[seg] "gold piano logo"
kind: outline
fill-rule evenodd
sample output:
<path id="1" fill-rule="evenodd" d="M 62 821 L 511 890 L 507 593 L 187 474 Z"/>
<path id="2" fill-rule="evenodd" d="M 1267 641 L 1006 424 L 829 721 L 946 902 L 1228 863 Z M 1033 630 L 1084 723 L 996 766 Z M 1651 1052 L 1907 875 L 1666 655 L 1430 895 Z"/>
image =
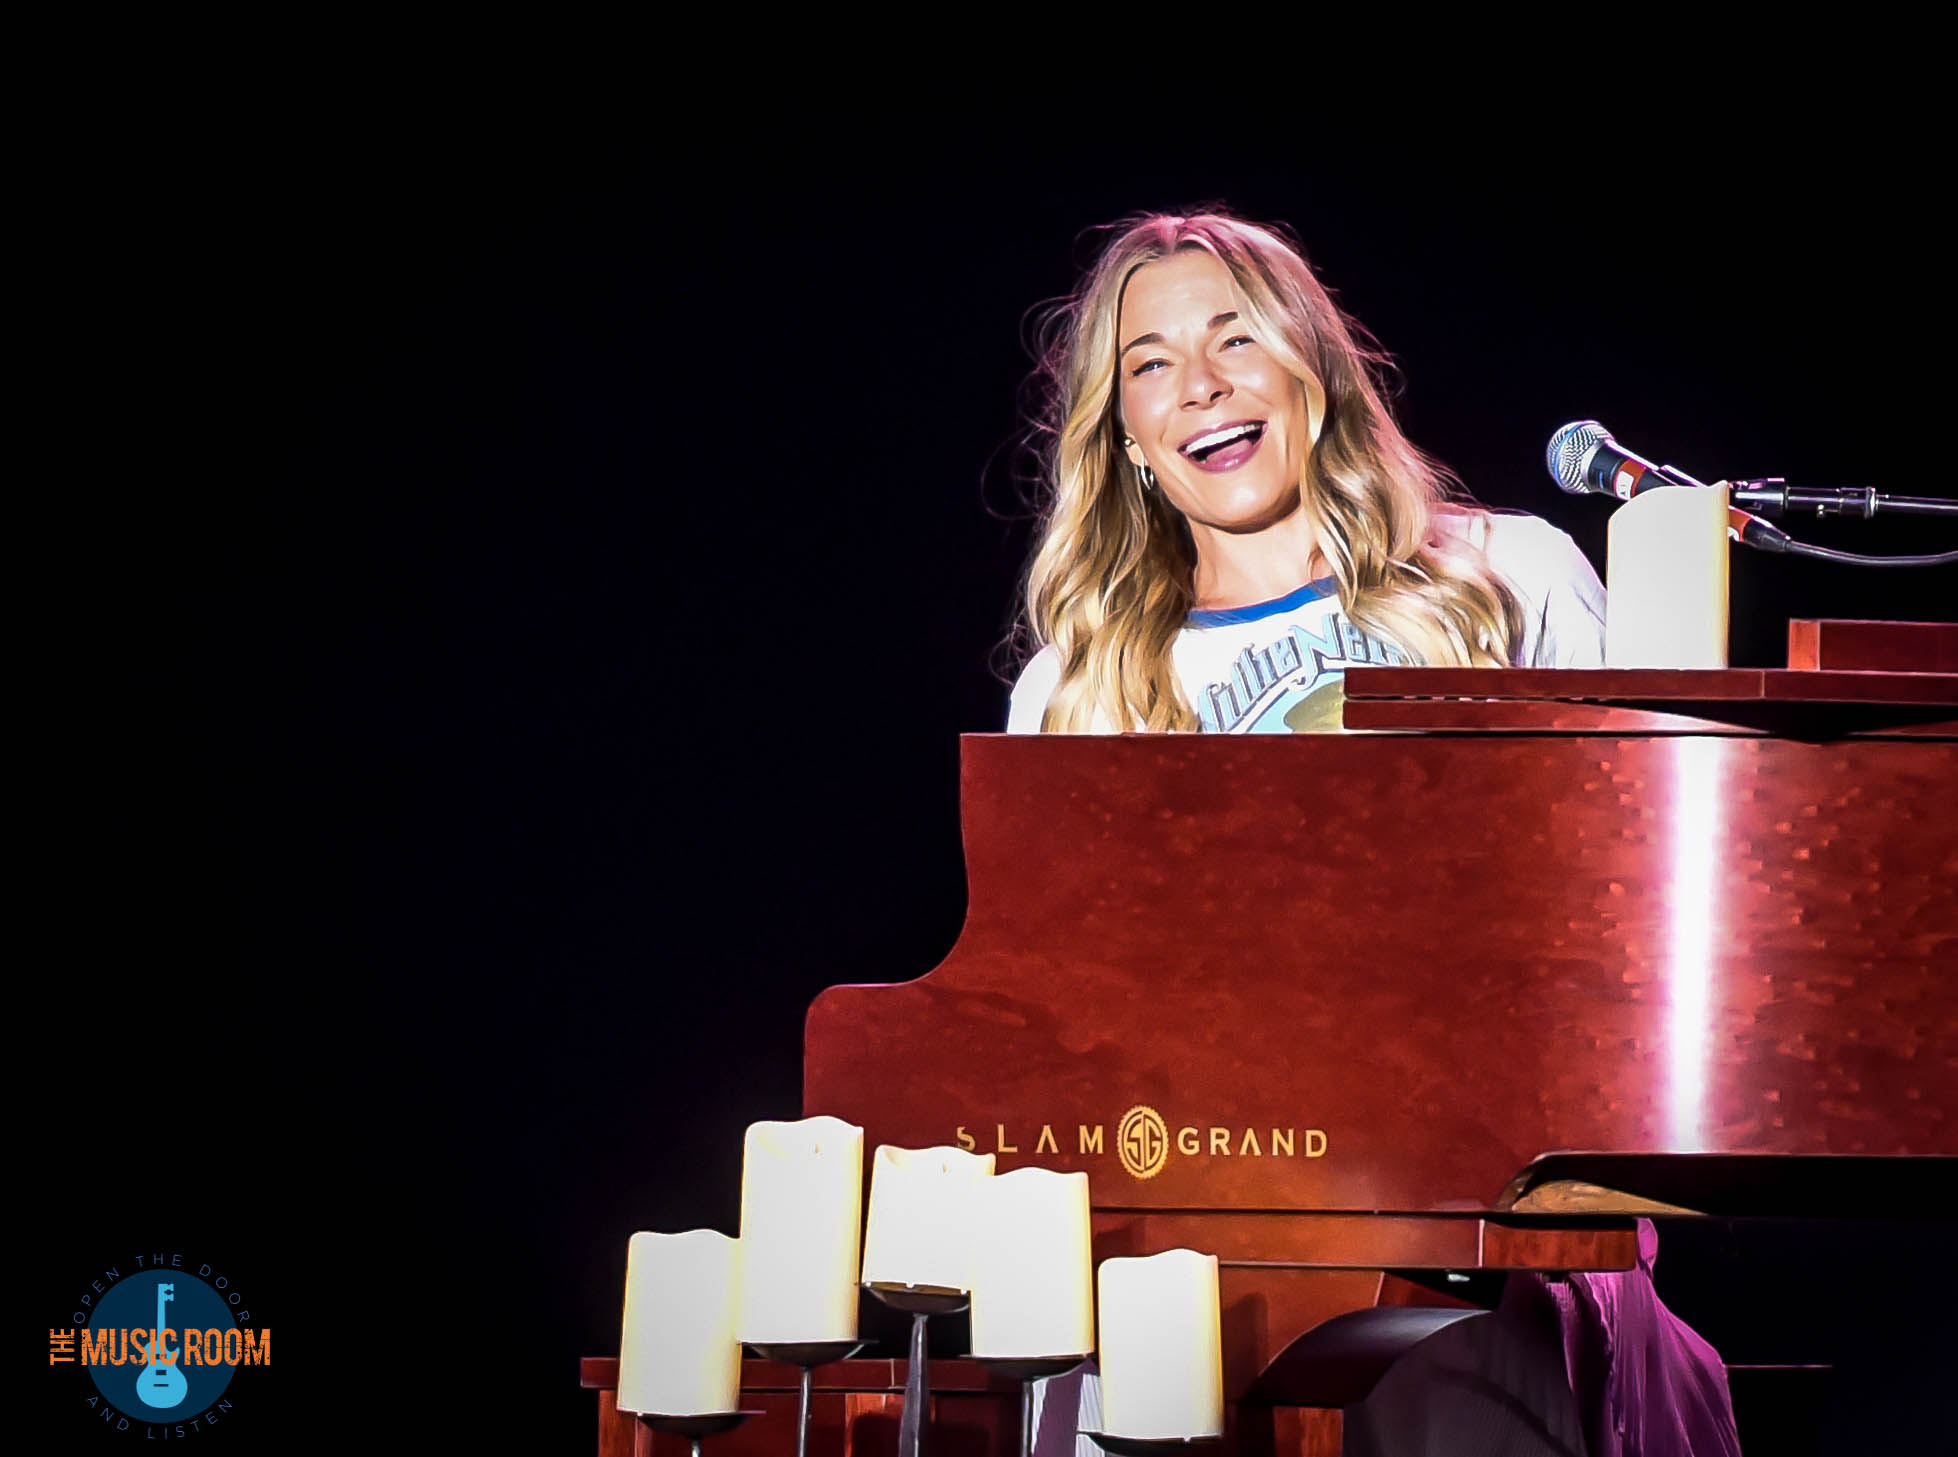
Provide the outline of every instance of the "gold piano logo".
<path id="1" fill-rule="evenodd" d="M 1113 1144 L 1124 1170 L 1139 1181 L 1153 1178 L 1164 1170 L 1172 1153 L 1183 1158 L 1323 1158 L 1329 1150 L 1326 1130 L 1293 1126 L 1184 1124 L 1173 1130 L 1153 1106 L 1137 1104 L 1124 1113 L 1115 1128 Z M 982 1136 L 959 1124 L 954 1133 L 956 1144 L 967 1151 L 1012 1155 L 1023 1152 L 1025 1139 L 1032 1136 L 1031 1158 L 1052 1155 L 1066 1163 L 1107 1156 L 1107 1123 L 1063 1124 L 1059 1135 L 1053 1122 L 1040 1123 L 1036 1137 L 1031 1132 L 1032 1124 L 991 1123 L 991 1148 L 982 1145 Z M 1063 1150 L 1062 1139 L 1070 1125 L 1076 1130 L 1072 1148 Z"/>
<path id="2" fill-rule="evenodd" d="M 1154 1177 L 1166 1165 L 1169 1149 L 1169 1136 L 1165 1122 L 1155 1109 L 1146 1105 L 1135 1105 L 1123 1115 L 1117 1129 L 1117 1151 L 1124 1168 L 1135 1178 L 1144 1180 Z"/>

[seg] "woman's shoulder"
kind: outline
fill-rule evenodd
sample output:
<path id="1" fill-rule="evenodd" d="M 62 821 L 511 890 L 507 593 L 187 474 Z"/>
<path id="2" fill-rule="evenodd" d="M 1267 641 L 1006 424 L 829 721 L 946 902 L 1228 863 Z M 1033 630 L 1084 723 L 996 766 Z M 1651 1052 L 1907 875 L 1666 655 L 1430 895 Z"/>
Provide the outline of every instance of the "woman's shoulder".
<path id="1" fill-rule="evenodd" d="M 1515 658 L 1521 664 L 1541 666 L 1593 666 L 1601 664 L 1605 593 L 1596 571 L 1572 538 L 1552 523 L 1530 514 L 1479 509 L 1447 509 L 1436 518 L 1440 527 L 1468 540 L 1481 550 L 1491 569 L 1509 584 L 1523 607 L 1525 638 Z"/>
<path id="2" fill-rule="evenodd" d="M 1482 553 L 1491 567 L 1527 596 L 1534 600 L 1557 586 L 1574 587 L 1587 595 L 1594 589 L 1601 594 L 1597 573 L 1570 535 L 1544 519 L 1524 513 L 1483 508 L 1448 507 L 1436 514 L 1437 529 L 1465 540 Z"/>
<path id="3" fill-rule="evenodd" d="M 1009 733 L 1040 733 L 1045 707 L 1061 681 L 1061 659 L 1058 651 L 1052 644 L 1041 648 L 1023 667 L 1011 690 L 1006 728 Z"/>
<path id="4" fill-rule="evenodd" d="M 1492 565 L 1508 574 L 1516 570 L 1528 575 L 1584 573 L 1596 577 L 1582 551 L 1568 534 L 1545 519 L 1527 513 L 1490 508 L 1449 506 L 1436 514 L 1439 529 L 1466 539 L 1485 553 Z"/>

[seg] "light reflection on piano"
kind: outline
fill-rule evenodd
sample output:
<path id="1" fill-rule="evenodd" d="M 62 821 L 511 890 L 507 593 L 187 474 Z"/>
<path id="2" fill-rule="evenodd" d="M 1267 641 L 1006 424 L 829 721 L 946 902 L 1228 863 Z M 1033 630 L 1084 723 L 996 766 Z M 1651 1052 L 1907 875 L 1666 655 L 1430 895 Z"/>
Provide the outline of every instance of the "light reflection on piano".
<path id="1" fill-rule="evenodd" d="M 1721 790 L 1729 769 L 1726 739 L 1709 737 L 1682 737 L 1672 740 L 1673 807 L 1670 892 L 1666 908 L 1670 918 L 1668 1103 L 1670 1146 L 1677 1152 L 1707 1151 L 1707 1066 L 1711 981 L 1715 973 L 1715 919 L 1721 904 L 1721 872 L 1715 857 L 1722 838 Z"/>

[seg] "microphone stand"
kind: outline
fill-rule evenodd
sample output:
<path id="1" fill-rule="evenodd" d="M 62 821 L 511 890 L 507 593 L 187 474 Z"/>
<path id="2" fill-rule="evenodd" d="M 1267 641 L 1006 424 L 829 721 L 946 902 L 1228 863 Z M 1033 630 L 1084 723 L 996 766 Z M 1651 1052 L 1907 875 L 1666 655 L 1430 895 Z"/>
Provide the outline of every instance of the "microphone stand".
<path id="1" fill-rule="evenodd" d="M 1852 516 L 1867 519 L 1883 514 L 1958 516 L 1958 500 L 1891 495 L 1868 488 L 1813 488 L 1789 487 L 1781 477 L 1731 482 L 1730 501 L 1736 506 L 1777 519 L 1793 515 L 1811 515 L 1817 518 Z"/>

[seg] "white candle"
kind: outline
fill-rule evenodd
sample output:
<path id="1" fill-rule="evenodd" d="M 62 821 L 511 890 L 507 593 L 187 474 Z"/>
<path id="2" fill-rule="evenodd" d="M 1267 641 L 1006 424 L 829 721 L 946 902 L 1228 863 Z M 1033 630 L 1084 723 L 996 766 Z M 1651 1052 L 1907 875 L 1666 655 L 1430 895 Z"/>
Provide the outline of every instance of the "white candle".
<path id="1" fill-rule="evenodd" d="M 978 1155 L 949 1145 L 915 1150 L 882 1145 L 874 1153 L 861 1278 L 863 1282 L 936 1286 L 969 1290 L 971 1207 L 975 1182 L 992 1177 L 995 1159 L 993 1154 Z"/>
<path id="2" fill-rule="evenodd" d="M 635 1233 L 629 1243 L 624 1312 L 616 1403 L 621 1411 L 692 1415 L 736 1410 L 739 1389 L 740 1345 L 736 1335 L 738 1241 L 710 1229 L 677 1234 Z"/>
<path id="3" fill-rule="evenodd" d="M 1088 1175 L 1027 1167 L 980 1182 L 975 1189 L 971 1278 L 971 1349 L 974 1356 L 1022 1358 L 1090 1353 L 1093 1346 L 1093 1289 Z"/>
<path id="4" fill-rule="evenodd" d="M 1729 500 L 1726 486 L 1712 488 L 1661 487 L 1640 494 L 1614 512 L 1608 526 L 1608 541 L 1605 661 L 1608 667 L 1696 669 L 1726 667 L 1729 605 Z"/>
<path id="5" fill-rule="evenodd" d="M 857 1280 L 862 1202 L 862 1128 L 824 1115 L 795 1122 L 759 1122 L 748 1126 L 744 1147 L 740 1225 L 741 1286 L 739 1338 L 752 1344 L 855 1340 L 857 1332 Z"/>
<path id="6" fill-rule="evenodd" d="M 1099 1269 L 1099 1316 L 1103 1430 L 1116 1435 L 1150 1438 L 1185 1438 L 1223 1434 L 1222 1367 L 1217 1257 L 1179 1248 L 1144 1258 L 1110 1258 Z"/>

